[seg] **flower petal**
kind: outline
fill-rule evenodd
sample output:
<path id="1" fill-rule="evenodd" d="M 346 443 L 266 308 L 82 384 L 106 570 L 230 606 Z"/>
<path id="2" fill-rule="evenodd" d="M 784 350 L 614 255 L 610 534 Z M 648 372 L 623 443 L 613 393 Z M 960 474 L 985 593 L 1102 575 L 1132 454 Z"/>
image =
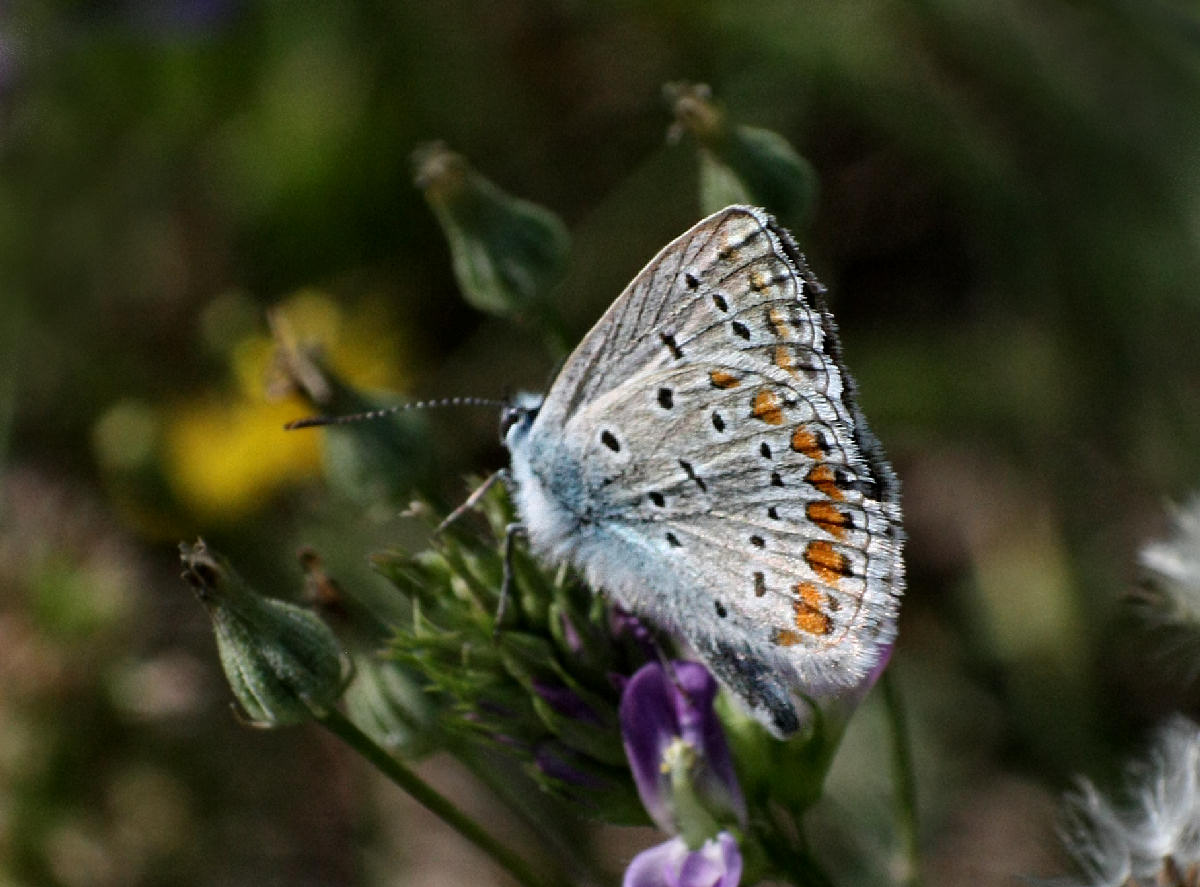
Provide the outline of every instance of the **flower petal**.
<path id="1" fill-rule="evenodd" d="M 686 845 L 681 838 L 674 838 L 668 841 L 645 850 L 634 857 L 624 874 L 623 887 L 676 887 L 678 880 L 674 876 L 688 853 Z"/>
<path id="2" fill-rule="evenodd" d="M 675 830 L 664 789 L 666 784 L 661 768 L 664 751 L 680 730 L 673 698 L 673 687 L 663 668 L 657 663 L 649 663 L 637 671 L 625 687 L 620 704 L 620 723 L 627 756 L 643 806 L 661 829 L 669 833 Z"/>
<path id="3" fill-rule="evenodd" d="M 714 839 L 709 839 L 700 850 L 689 852 L 682 838 L 675 838 L 641 852 L 631 862 L 624 875 L 623 887 L 737 887 L 741 878 L 743 863 L 736 841 L 728 832 L 722 832 Z"/>
<path id="4" fill-rule="evenodd" d="M 700 792 L 732 810 L 743 827 L 746 823 L 746 808 L 722 725 L 713 706 L 718 688 L 715 680 L 704 666 L 693 662 L 677 662 L 674 666 L 676 680 L 684 692 L 676 692 L 676 703 L 681 736 L 697 748 L 706 763 L 706 778 Z"/>

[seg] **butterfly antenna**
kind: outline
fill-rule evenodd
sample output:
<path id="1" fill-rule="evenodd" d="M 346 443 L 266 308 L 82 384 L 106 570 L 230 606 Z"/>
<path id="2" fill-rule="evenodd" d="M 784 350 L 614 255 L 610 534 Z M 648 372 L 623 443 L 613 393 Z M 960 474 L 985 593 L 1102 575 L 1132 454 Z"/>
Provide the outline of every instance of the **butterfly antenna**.
<path id="1" fill-rule="evenodd" d="M 506 402 L 493 399 L 476 397 L 451 397 L 435 400 L 414 402 L 342 416 L 312 416 L 288 422 L 284 426 L 284 430 L 294 430 L 304 428 L 354 423 L 374 420 L 410 410 L 457 406 L 471 406 L 504 407 Z"/>

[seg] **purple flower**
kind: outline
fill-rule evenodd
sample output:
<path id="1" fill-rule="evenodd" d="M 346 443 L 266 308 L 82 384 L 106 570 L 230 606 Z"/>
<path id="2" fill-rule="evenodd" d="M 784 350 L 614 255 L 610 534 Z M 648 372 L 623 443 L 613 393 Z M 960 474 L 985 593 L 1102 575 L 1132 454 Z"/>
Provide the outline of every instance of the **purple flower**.
<path id="1" fill-rule="evenodd" d="M 652 660 L 656 658 L 658 649 L 653 633 L 640 619 L 617 606 L 613 606 L 610 611 L 610 621 L 611 633 L 614 638 L 630 638 L 646 659 Z"/>
<path id="2" fill-rule="evenodd" d="M 597 789 L 604 787 L 603 781 L 595 775 L 584 771 L 576 766 L 569 760 L 570 750 L 554 743 L 547 742 L 540 745 L 534 752 L 534 760 L 539 770 L 547 776 L 568 785 Z"/>
<path id="3" fill-rule="evenodd" d="M 532 683 L 533 689 L 553 710 L 559 714 L 593 726 L 602 726 L 603 722 L 593 709 L 575 692 L 568 687 L 545 680 L 535 678 Z"/>
<path id="4" fill-rule="evenodd" d="M 859 688 L 861 696 L 865 696 L 883 674 L 889 664 L 895 648 L 894 642 L 881 651 L 878 659 L 875 665 L 863 681 Z"/>
<path id="5" fill-rule="evenodd" d="M 627 683 L 622 695 L 619 714 L 625 748 L 642 803 L 659 827 L 670 834 L 710 835 L 716 832 L 715 821 L 735 819 L 744 826 L 747 812 L 721 725 L 713 709 L 718 684 L 700 663 L 674 662 L 671 675 L 657 662 L 645 664 Z"/>
<path id="6" fill-rule="evenodd" d="M 721 832 L 714 838 L 709 840 L 697 851 L 689 851 L 683 839 L 678 837 L 644 851 L 636 856 L 625 872 L 622 887 L 737 887 L 742 873 L 742 860 L 736 841 L 728 832 Z"/>
<path id="7" fill-rule="evenodd" d="M 584 642 L 578 630 L 566 612 L 560 613 L 560 623 L 563 637 L 568 649 L 572 654 L 577 655 L 581 654 L 584 649 Z"/>

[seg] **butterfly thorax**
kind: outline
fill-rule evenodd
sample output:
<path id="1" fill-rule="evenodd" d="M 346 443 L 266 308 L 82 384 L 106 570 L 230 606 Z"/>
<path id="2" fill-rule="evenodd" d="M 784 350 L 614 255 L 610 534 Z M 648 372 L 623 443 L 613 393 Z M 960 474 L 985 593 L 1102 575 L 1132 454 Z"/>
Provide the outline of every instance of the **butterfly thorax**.
<path id="1" fill-rule="evenodd" d="M 525 532 L 536 552 L 559 562 L 570 558 L 572 542 L 581 523 L 580 517 L 558 493 L 552 476 L 558 460 L 548 456 L 546 439 L 538 434 L 535 425 L 543 400 L 541 395 L 521 393 L 502 411 L 500 423 L 502 441 L 510 453 L 512 493 Z"/>

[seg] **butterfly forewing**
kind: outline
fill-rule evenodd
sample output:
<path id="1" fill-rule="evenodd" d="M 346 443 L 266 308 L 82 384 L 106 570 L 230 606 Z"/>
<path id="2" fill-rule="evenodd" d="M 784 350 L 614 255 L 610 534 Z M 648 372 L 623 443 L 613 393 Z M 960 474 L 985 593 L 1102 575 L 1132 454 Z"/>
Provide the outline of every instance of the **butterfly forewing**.
<path id="1" fill-rule="evenodd" d="M 680 342 L 700 319 L 692 309 L 708 293 L 699 284 L 707 268 L 713 274 L 721 273 L 723 252 L 748 240 L 757 242 L 759 251 L 767 249 L 766 240 L 758 236 L 763 229 L 761 214 L 746 208 L 731 207 L 704 220 L 664 248 L 634 279 L 574 351 L 548 393 L 541 412 L 549 427 L 561 427 L 577 409 L 598 399 L 603 393 L 627 382 L 634 375 L 685 354 Z"/>

